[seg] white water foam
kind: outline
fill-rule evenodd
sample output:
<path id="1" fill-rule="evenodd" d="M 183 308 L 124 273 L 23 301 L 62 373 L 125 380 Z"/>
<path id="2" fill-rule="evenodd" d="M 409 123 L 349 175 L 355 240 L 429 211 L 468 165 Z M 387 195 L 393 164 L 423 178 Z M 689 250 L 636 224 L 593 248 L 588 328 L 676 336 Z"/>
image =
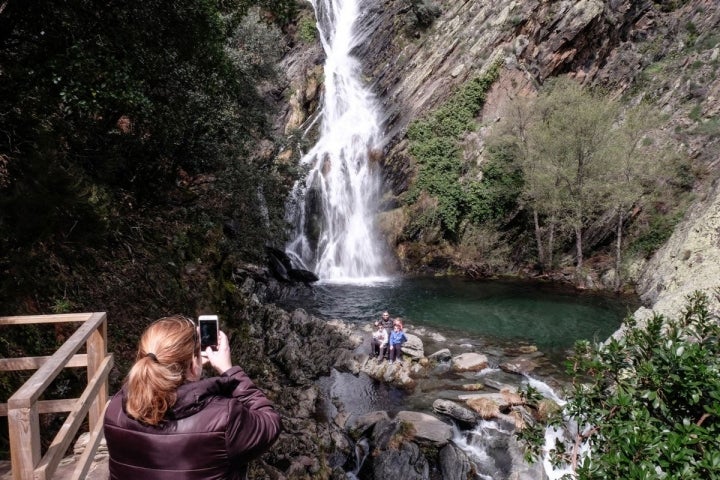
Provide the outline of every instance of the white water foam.
<path id="1" fill-rule="evenodd" d="M 563 478 L 575 478 L 576 475 L 572 465 L 553 465 L 551 459 L 551 450 L 556 448 L 558 439 L 571 449 L 578 432 L 578 425 L 575 420 L 566 417 L 564 428 L 547 427 L 545 431 L 545 440 L 542 458 L 543 468 L 549 480 L 559 480 Z M 482 420 L 475 429 L 469 432 L 461 432 L 456 429 L 453 442 L 466 453 L 473 462 L 484 464 L 492 469 L 494 460 L 490 455 L 487 449 L 487 443 L 482 440 L 482 436 L 487 436 L 489 432 L 496 432 L 510 435 L 511 432 L 503 430 L 497 422 L 490 420 Z M 526 376 L 527 384 L 536 389 L 540 394 L 556 403 L 562 408 L 566 405 L 567 401 L 559 396 L 552 388 L 543 381 Z M 587 458 L 590 453 L 590 445 L 587 441 L 581 443 L 575 453 L 578 465 L 582 465 L 583 460 Z M 497 370 L 489 368 L 480 372 L 479 377 Z M 572 456 L 573 451 L 567 450 L 564 454 Z M 482 474 L 477 478 L 485 478 Z"/>
<path id="2" fill-rule="evenodd" d="M 361 80 L 362 69 L 352 51 L 367 39 L 354 27 L 361 14 L 361 0 L 309 0 L 316 12 L 318 30 L 326 56 L 324 71 L 324 90 L 319 141 L 301 160 L 301 164 L 309 169 L 305 182 L 297 184 L 289 202 L 288 217 L 295 230 L 294 237 L 286 247 L 288 254 L 304 268 L 314 271 L 323 281 L 335 283 L 361 282 L 368 283 L 385 280 L 387 275 L 383 262 L 383 243 L 376 232 L 374 221 L 381 192 L 380 170 L 377 160 L 381 147 L 380 111 L 375 97 Z"/>

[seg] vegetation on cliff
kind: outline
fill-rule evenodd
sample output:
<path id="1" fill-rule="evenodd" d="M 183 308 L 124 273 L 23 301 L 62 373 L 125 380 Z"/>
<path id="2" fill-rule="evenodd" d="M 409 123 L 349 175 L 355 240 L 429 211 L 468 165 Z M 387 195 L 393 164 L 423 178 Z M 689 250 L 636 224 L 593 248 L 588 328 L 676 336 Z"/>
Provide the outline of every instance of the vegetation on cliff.
<path id="1" fill-rule="evenodd" d="M 405 199 L 406 204 L 414 204 L 421 195 L 428 195 L 436 201 L 436 206 L 424 209 L 406 229 L 404 234 L 406 238 L 416 238 L 425 229 L 438 225 L 444 237 L 455 239 L 459 237 L 462 222 L 469 218 L 481 221 L 493 215 L 506 199 L 496 192 L 503 181 L 502 177 L 488 189 L 486 180 L 484 184 L 476 180 L 460 181 L 467 168 L 463 161 L 459 141 L 463 135 L 475 128 L 475 118 L 483 106 L 487 92 L 499 75 L 502 67 L 502 62 L 496 62 L 483 75 L 472 80 L 450 98 L 446 104 L 425 118 L 417 121 L 409 126 L 407 135 L 410 141 L 410 152 L 418 163 L 418 174 Z"/>
<path id="2" fill-rule="evenodd" d="M 632 209 L 640 210 L 656 201 L 657 194 L 673 175 L 670 169 L 668 150 L 653 137 L 652 131 L 659 123 L 659 115 L 646 105 L 626 106 L 621 102 L 595 89 L 583 88 L 575 81 L 560 78 L 549 82 L 540 90 L 537 99 L 517 98 L 510 103 L 507 115 L 490 136 L 489 142 L 502 145 L 509 149 L 522 174 L 522 192 L 518 205 L 529 211 L 536 241 L 536 257 L 541 268 L 554 268 L 556 260 L 556 237 L 567 231 L 574 236 L 576 269 L 582 273 L 587 229 L 597 222 L 615 218 L 616 288 L 619 284 L 622 263 L 623 235 Z"/>
<path id="3" fill-rule="evenodd" d="M 677 179 L 682 172 L 672 170 L 671 157 L 666 146 L 652 133 L 660 123 L 660 116 L 645 104 L 632 106 L 596 88 L 584 87 L 570 79 L 549 80 L 540 90 L 536 99 L 517 97 L 510 102 L 500 122 L 486 129 L 485 150 L 480 165 L 467 161 L 462 142 L 478 125 L 476 116 L 488 89 L 499 76 L 501 64 L 495 63 L 482 78 L 469 83 L 427 118 L 413 123 L 408 129 L 409 151 L 418 164 L 418 173 L 404 197 L 408 209 L 417 212 L 404 228 L 403 241 L 444 241 L 461 246 L 460 252 L 469 253 L 462 246 L 484 242 L 478 232 L 484 229 L 498 232 L 489 243 L 515 242 L 528 245 L 515 249 L 515 257 L 502 259 L 503 263 L 534 264 L 544 271 L 562 267 L 561 255 L 573 248 L 578 281 L 583 284 L 585 255 L 614 252 L 615 265 L 614 286 L 620 287 L 623 252 L 648 253 L 659 247 L 672 230 L 665 228 L 650 246 L 640 228 L 632 222 L 640 210 L 652 211 L 658 201 L 657 191 L 678 198 L 686 186 Z M 485 257 L 476 260 L 490 264 L 492 255 L 508 255 L 509 251 L 488 252 L 485 247 Z M 659 224 L 667 225 L 662 219 L 677 218 L 674 210 L 657 216 Z M 628 230 L 633 234 L 629 245 L 622 241 Z M 615 249 L 609 248 L 614 237 Z M 683 201 L 674 202 L 681 208 Z"/>

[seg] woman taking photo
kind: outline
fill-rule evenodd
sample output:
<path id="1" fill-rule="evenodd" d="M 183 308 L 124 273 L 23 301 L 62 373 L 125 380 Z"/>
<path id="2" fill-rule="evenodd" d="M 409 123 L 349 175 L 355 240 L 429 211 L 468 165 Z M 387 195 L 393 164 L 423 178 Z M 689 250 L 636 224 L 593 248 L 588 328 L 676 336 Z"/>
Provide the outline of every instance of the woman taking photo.
<path id="1" fill-rule="evenodd" d="M 233 480 L 246 478 L 248 462 L 268 449 L 278 437 L 280 430 L 280 417 L 262 391 L 256 387 L 240 367 L 232 365 L 227 336 L 220 331 L 217 350 L 208 349 L 201 355 L 196 325 L 182 316 L 171 316 L 156 321 L 147 328 L 140 340 L 136 361 L 129 373 L 124 386 L 109 402 L 104 421 L 104 430 L 110 457 L 110 478 L 114 480 L 177 480 L 212 479 Z M 217 377 L 201 378 L 202 366 L 208 362 L 218 373 Z"/>

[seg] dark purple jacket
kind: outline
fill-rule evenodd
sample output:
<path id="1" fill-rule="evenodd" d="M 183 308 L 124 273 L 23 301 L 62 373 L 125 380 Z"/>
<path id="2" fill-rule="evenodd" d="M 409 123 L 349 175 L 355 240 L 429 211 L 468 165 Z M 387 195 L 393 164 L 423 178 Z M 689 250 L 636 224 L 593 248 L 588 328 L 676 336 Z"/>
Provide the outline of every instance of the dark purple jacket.
<path id="1" fill-rule="evenodd" d="M 271 403 L 253 383 L 240 367 L 233 367 L 222 375 L 184 384 L 178 390 L 177 401 L 162 423 L 155 427 L 138 422 L 125 413 L 125 388 L 110 400 L 104 419 L 104 430 L 110 457 L 110 479 L 115 480 L 196 480 L 233 480 L 246 478 L 247 463 L 267 450 L 280 434 L 280 418 Z"/>

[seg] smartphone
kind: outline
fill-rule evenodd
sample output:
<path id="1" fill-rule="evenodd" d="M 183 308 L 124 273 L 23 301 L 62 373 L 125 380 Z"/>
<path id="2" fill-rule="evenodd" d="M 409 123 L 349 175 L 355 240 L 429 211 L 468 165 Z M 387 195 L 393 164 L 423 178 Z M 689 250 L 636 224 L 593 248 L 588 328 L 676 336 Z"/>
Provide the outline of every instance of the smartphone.
<path id="1" fill-rule="evenodd" d="M 201 351 L 205 351 L 208 346 L 215 350 L 218 348 L 218 342 L 219 320 L 217 315 L 202 315 L 198 317 L 198 321 L 200 332 L 200 339 Z"/>

